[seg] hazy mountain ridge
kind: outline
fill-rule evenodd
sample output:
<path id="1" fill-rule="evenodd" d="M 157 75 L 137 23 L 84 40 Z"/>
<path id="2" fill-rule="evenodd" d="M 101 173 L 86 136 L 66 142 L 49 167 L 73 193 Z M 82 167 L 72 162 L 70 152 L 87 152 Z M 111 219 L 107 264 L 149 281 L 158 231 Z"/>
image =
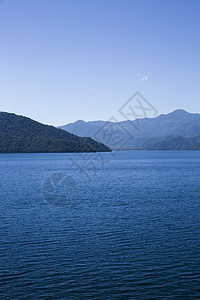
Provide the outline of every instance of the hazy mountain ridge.
<path id="1" fill-rule="evenodd" d="M 54 127 L 53 126 L 45 125 L 26 117 L 20 116 L 13 114 L 4 112 L 0 112 L 0 153 L 7 153 L 32 152 L 30 153 L 39 152 L 53 152 L 51 153 L 60 152 L 98 152 L 111 151 L 108 147 L 96 141 L 89 137 L 83 138 Z"/>
<path id="2" fill-rule="evenodd" d="M 164 144 L 169 142 L 171 149 L 177 148 L 182 149 L 198 148 L 198 137 L 200 134 L 200 114 L 195 113 L 195 114 L 179 109 L 167 114 L 162 114 L 155 118 L 147 118 L 130 121 L 123 121 L 118 123 L 102 121 L 95 121 L 85 122 L 81 120 L 59 127 L 63 129 L 80 136 L 89 136 L 95 138 L 97 132 L 102 129 L 106 131 L 109 130 L 110 124 L 114 130 L 118 131 L 118 135 L 120 139 L 125 139 L 125 130 L 134 138 L 130 138 L 126 144 L 122 149 L 151 149 L 155 148 L 164 149 L 168 147 Z M 100 140 L 111 148 L 115 149 L 119 148 L 113 143 L 112 139 L 108 142 L 101 137 Z M 192 141 L 191 137 L 197 137 Z"/>

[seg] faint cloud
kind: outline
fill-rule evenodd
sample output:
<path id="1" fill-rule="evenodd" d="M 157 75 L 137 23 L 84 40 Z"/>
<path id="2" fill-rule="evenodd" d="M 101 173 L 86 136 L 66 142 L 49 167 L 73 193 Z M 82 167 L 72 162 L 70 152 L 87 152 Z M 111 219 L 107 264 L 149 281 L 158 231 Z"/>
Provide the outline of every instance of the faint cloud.
<path id="1" fill-rule="evenodd" d="M 89 93 L 91 94 L 95 94 L 96 92 L 96 87 L 94 86 L 89 88 Z"/>
<path id="2" fill-rule="evenodd" d="M 145 74 L 143 73 L 138 72 L 137 74 L 139 82 L 140 81 L 141 82 L 148 81 L 149 80 L 152 73 L 153 72 L 149 72 Z"/>

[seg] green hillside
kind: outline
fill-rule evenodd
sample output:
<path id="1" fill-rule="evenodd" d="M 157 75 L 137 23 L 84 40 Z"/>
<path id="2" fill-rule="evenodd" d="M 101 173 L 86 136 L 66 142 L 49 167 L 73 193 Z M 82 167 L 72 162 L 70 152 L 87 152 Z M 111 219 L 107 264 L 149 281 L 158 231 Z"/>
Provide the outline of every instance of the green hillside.
<path id="1" fill-rule="evenodd" d="M 90 138 L 79 137 L 60 129 L 58 129 L 52 126 L 42 124 L 31 119 L 26 117 L 20 116 L 13 114 L 4 112 L 0 112 L 0 153 L 43 153 L 47 152 L 51 153 L 55 153 L 88 152 L 104 152 L 111 151 L 108 147 L 101 143 L 99 143 Z"/>

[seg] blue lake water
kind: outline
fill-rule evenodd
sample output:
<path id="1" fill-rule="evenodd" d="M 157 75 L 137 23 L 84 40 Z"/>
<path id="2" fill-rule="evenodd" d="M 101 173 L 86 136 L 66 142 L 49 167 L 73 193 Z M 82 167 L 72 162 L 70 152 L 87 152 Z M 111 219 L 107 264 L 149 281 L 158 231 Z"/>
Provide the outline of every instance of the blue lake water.
<path id="1" fill-rule="evenodd" d="M 115 154 L 105 153 L 100 156 L 84 154 L 0 154 L 0 299 L 153 299 L 200 299 L 200 151 L 123 151 Z"/>

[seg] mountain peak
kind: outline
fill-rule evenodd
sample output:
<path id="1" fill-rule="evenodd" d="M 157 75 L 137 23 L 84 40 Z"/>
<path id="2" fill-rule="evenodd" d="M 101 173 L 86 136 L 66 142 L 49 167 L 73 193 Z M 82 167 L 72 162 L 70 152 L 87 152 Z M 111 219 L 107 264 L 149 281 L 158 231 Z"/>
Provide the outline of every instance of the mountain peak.
<path id="1" fill-rule="evenodd" d="M 180 116 L 185 115 L 189 115 L 189 112 L 186 111 L 182 109 L 179 109 L 175 110 L 167 115 L 179 115 Z"/>
<path id="2" fill-rule="evenodd" d="M 166 118 L 170 120 L 173 119 L 183 119 L 190 116 L 191 114 L 188 112 L 182 109 L 178 109 L 176 110 L 175 110 L 171 112 L 166 114 L 162 114 L 157 117 L 159 119 Z"/>
<path id="3" fill-rule="evenodd" d="M 77 120 L 77 121 L 73 123 L 76 124 L 84 124 L 86 122 L 84 121 L 80 119 L 81 120 Z"/>

